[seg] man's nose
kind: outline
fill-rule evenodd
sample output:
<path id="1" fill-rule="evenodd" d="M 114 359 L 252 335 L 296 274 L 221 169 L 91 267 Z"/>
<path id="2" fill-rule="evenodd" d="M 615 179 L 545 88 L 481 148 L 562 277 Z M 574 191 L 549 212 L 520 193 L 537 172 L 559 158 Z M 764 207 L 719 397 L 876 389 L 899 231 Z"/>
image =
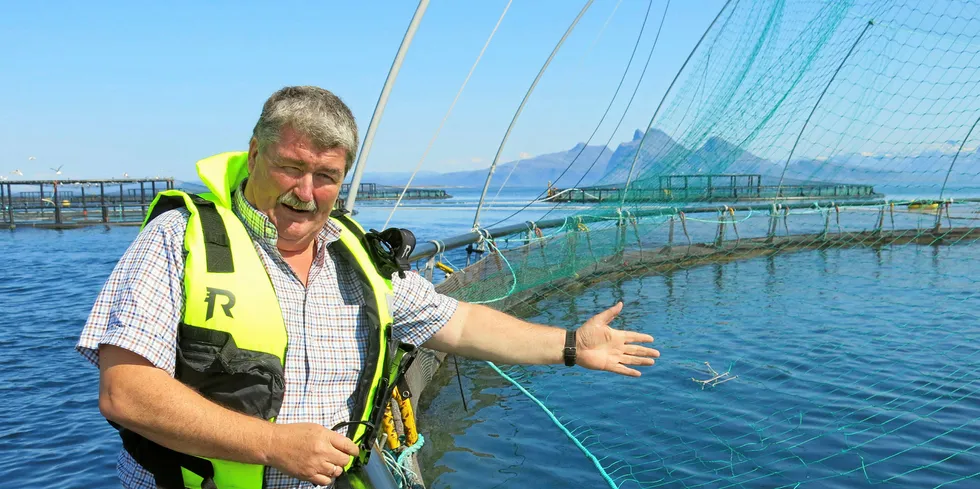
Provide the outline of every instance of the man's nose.
<path id="1" fill-rule="evenodd" d="M 305 202 L 309 202 L 313 201 L 313 177 L 311 173 L 305 173 L 297 182 L 294 192 L 297 198 Z"/>

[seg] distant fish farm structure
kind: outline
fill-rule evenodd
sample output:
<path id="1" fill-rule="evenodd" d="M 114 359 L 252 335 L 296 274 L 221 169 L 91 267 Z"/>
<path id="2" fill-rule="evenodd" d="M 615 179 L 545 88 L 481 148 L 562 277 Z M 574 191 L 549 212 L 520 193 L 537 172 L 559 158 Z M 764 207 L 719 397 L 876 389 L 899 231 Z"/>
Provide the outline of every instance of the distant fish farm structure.
<path id="1" fill-rule="evenodd" d="M 173 178 L 153 178 L 147 179 L 70 180 L 17 180 L 0 182 L 0 222 L 12 229 L 18 226 L 57 229 L 68 229 L 96 225 L 140 225 L 155 196 L 160 192 L 175 188 Z"/>
<path id="2" fill-rule="evenodd" d="M 374 183 L 361 183 L 358 188 L 357 197 L 358 200 L 397 200 L 403 191 L 405 191 L 403 199 L 412 200 L 447 199 L 453 197 L 443 189 L 425 188 L 411 188 L 404 190 L 403 187 L 381 185 Z M 341 197 L 345 197 L 349 194 L 350 184 L 343 184 L 340 193 Z"/>
<path id="3" fill-rule="evenodd" d="M 871 185 L 824 183 L 803 183 L 781 184 L 764 183 L 762 175 L 756 174 L 692 174 L 688 175 L 660 175 L 654 183 L 648 180 L 637 181 L 628 189 L 625 201 L 657 203 L 676 202 L 747 202 L 777 199 L 787 200 L 833 199 L 838 200 L 883 198 L 882 194 L 876 193 Z M 584 203 L 617 202 L 623 201 L 624 187 L 610 185 L 564 189 L 549 187 L 547 200 L 553 202 Z"/>
<path id="4" fill-rule="evenodd" d="M 95 225 L 141 225 L 148 208 L 158 193 L 176 188 L 174 178 L 153 178 L 149 179 L 67 180 L 12 180 L 0 181 L 0 224 L 12 229 L 19 226 L 54 229 L 69 229 Z M 385 186 L 372 183 L 361 183 L 358 197 L 365 200 L 397 200 L 402 191 L 401 187 Z M 412 200 L 447 199 L 452 197 L 444 189 L 410 188 L 405 192 L 404 199 Z M 349 190 L 349 184 L 343 184 L 341 192 L 343 197 Z M 342 205 L 342 197 L 337 204 Z"/>

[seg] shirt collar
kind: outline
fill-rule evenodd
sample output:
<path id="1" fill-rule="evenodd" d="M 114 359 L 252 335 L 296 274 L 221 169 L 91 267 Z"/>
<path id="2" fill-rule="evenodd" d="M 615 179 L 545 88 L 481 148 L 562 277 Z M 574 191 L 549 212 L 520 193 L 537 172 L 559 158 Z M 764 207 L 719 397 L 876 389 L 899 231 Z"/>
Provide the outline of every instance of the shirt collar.
<path id="1" fill-rule="evenodd" d="M 253 239 L 257 240 L 270 247 L 275 248 L 278 238 L 278 231 L 265 214 L 257 210 L 244 196 L 244 190 L 247 179 L 246 178 L 232 194 L 232 210 L 242 222 Z M 326 246 L 339 239 L 341 231 L 340 225 L 329 219 L 316 237 L 316 241 L 319 246 Z"/>

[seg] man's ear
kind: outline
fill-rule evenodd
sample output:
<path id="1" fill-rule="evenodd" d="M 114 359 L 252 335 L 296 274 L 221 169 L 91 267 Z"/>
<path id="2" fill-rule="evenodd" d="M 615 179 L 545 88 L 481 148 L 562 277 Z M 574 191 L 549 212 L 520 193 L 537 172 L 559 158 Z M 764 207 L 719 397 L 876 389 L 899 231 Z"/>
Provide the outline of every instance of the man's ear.
<path id="1" fill-rule="evenodd" d="M 248 157 L 247 162 L 249 173 L 253 175 L 257 159 L 258 149 L 258 141 L 254 136 L 250 141 L 249 146 Z"/>

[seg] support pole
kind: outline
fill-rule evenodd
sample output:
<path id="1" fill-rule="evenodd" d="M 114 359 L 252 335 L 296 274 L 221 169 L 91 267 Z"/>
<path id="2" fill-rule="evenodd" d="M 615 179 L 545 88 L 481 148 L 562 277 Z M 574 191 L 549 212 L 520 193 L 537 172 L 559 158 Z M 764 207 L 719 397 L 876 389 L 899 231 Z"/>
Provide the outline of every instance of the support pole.
<path id="1" fill-rule="evenodd" d="M 12 185 L 8 183 L 7 186 L 7 196 L 9 204 L 7 208 L 9 225 L 10 229 L 14 229 L 15 227 L 13 212 L 12 186 Z"/>
<path id="2" fill-rule="evenodd" d="M 348 194 L 344 200 L 345 210 L 350 213 L 352 212 L 357 194 L 377 127 L 382 117 L 391 89 L 392 89 L 405 56 L 424 14 L 430 0 L 420 0 L 419 4 L 401 44 L 391 67 L 377 104 L 366 134 L 362 147 L 355 164 L 355 169 Z"/>
<path id="3" fill-rule="evenodd" d="M 719 211 L 718 229 L 717 230 L 715 245 L 716 248 L 721 248 L 723 245 L 725 237 L 725 224 L 727 216 L 725 212 Z"/>
<path id="4" fill-rule="evenodd" d="M 100 190 L 100 202 L 102 214 L 102 223 L 108 223 L 108 209 L 105 202 L 105 193 L 104 182 L 99 182 Z"/>
<path id="5" fill-rule="evenodd" d="M 474 230 L 479 228 L 479 221 L 480 215 L 491 180 L 496 167 L 500 159 L 507 140 L 523 109 L 538 83 L 549 65 L 567 38 L 592 4 L 594 0 L 587 0 L 587 1 L 577 16 L 569 26 L 566 31 L 553 50 L 551 54 L 539 71 L 514 115 L 511 122 L 506 130 L 490 168 L 487 177 L 474 218 L 473 227 Z"/>
<path id="6" fill-rule="evenodd" d="M 969 130 L 963 140 L 954 157 L 952 161 L 945 177 L 943 185 L 941 189 L 939 197 L 940 201 L 942 201 L 944 194 L 945 189 L 950 175 L 958 157 L 962 151 L 964 146 L 969 138 L 973 131 L 980 122 L 980 117 L 978 117 Z"/>
<path id="7" fill-rule="evenodd" d="M 792 157 L 799 142 L 803 134 L 816 110 L 820 105 L 820 103 L 846 62 L 853 53 L 856 47 L 867 31 L 874 23 L 874 20 L 869 20 L 840 63 L 821 93 L 804 123 L 793 145 L 789 154 L 778 184 L 777 192 L 777 196 L 780 195 L 784 178 Z"/>
<path id="8" fill-rule="evenodd" d="M 635 168 L 645 140 L 653 126 L 655 120 L 676 82 L 684 71 L 685 67 L 713 27 L 717 21 L 726 10 L 731 0 L 726 0 L 726 2 L 722 7 L 704 32 L 675 75 L 650 119 L 648 125 L 639 142 L 631 163 L 630 170 L 627 177 L 621 198 L 620 207 L 624 206 Z"/>
<path id="9" fill-rule="evenodd" d="M 826 212 L 825 224 L 824 229 L 821 238 L 826 240 L 829 232 L 830 216 L 830 209 L 828 208 Z"/>
<path id="10" fill-rule="evenodd" d="M 770 211 L 770 227 L 769 232 L 767 238 L 767 242 L 772 242 L 776 234 L 776 231 L 778 219 L 778 210 L 776 204 L 772 204 Z"/>
<path id="11" fill-rule="evenodd" d="M 53 182 L 53 196 L 54 208 L 55 224 L 62 224 L 61 208 L 58 193 L 58 186 L 57 182 Z"/>

